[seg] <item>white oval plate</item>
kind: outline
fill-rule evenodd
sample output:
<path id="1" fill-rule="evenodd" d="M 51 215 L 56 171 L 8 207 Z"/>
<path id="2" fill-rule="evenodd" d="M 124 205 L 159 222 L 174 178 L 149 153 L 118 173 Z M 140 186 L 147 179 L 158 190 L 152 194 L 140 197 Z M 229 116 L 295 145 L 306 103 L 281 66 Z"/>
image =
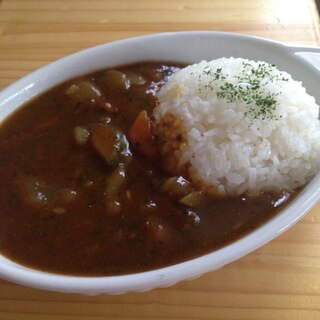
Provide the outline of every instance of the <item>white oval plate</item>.
<path id="1" fill-rule="evenodd" d="M 314 95 L 319 105 L 320 99 L 320 92 L 318 88 L 320 81 L 320 48 L 294 47 L 259 38 L 236 34 L 213 32 L 178 32 L 151 35 L 119 41 L 102 45 L 79 52 L 52 63 L 28 75 L 0 92 L 0 122 L 21 105 L 40 93 L 68 79 L 104 68 L 141 61 L 169 61 L 187 63 L 195 63 L 204 59 L 209 60 L 221 57 L 241 57 L 256 60 L 262 60 L 276 65 L 281 70 L 289 72 L 295 80 L 302 81 L 308 93 Z M 318 174 L 289 206 L 275 217 L 253 232 L 233 243 L 209 254 L 182 263 L 152 271 L 129 275 L 105 277 L 77 277 L 52 274 L 30 269 L 15 263 L 0 255 L 0 276 L 10 281 L 29 286 L 53 291 L 92 294 L 104 293 L 117 294 L 133 291 L 144 291 L 159 287 L 166 287 L 174 284 L 179 281 L 196 278 L 206 272 L 215 270 L 249 253 L 265 244 L 282 233 L 304 216 L 307 211 L 319 201 L 320 195 L 320 174 Z"/>

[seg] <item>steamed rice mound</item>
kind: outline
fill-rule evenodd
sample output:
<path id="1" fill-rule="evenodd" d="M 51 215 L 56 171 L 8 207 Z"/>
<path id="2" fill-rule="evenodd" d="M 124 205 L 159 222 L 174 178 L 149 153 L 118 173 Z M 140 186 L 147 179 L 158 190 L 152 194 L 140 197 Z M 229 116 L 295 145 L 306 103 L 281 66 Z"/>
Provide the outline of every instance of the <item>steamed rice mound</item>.
<path id="1" fill-rule="evenodd" d="M 204 61 L 184 68 L 172 75 L 157 94 L 159 102 L 153 113 L 156 125 L 156 132 L 160 145 L 166 169 L 171 173 L 184 175 L 203 188 L 222 194 L 256 194 L 262 191 L 292 190 L 307 183 L 320 169 L 320 142 L 319 107 L 312 96 L 308 95 L 300 82 L 294 81 L 288 73 L 277 70 L 275 66 L 261 61 L 257 62 L 238 58 L 222 58 L 208 62 Z"/>

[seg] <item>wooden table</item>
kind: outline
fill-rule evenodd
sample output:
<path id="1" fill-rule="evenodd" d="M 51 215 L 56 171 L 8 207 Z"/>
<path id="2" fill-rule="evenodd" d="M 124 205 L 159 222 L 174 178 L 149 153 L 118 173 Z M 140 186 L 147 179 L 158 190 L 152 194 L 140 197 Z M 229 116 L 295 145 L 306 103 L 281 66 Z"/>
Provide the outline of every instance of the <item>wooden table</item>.
<path id="1" fill-rule="evenodd" d="M 304 219 L 283 235 L 262 248 L 219 271 L 210 273 L 194 281 L 181 283 L 167 289 L 159 289 L 144 293 L 115 296 L 102 295 L 90 297 L 81 295 L 52 293 L 24 287 L 0 280 L 0 320 L 58 320 L 81 319 L 85 320 L 118 319 L 238 319 L 248 320 L 271 319 L 305 320 L 320 319 L 320 205 L 318 204 Z M 296 44 L 320 45 L 319 20 L 315 5 L 312 0 L 160 0 L 143 1 L 95 0 L 91 1 L 79 0 L 1 0 L 0 5 L 0 89 L 28 73 L 52 61 L 81 49 L 118 39 L 158 32 L 188 30 L 212 30 L 229 31 L 256 35 Z"/>

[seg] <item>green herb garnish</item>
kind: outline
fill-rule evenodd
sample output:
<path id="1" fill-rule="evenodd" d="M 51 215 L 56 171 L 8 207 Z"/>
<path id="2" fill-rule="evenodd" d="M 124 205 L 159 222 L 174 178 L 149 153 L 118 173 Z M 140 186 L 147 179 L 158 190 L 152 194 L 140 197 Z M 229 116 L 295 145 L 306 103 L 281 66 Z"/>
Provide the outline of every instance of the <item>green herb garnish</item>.
<path id="1" fill-rule="evenodd" d="M 288 81 L 289 79 L 284 77 L 282 73 L 278 74 L 273 74 L 275 66 L 267 63 L 259 63 L 257 67 L 247 62 L 243 62 L 243 68 L 239 76 L 236 77 L 236 83 L 227 82 L 228 75 L 223 73 L 222 68 L 214 69 L 207 65 L 199 76 L 199 81 L 202 76 L 210 76 L 210 80 L 204 85 L 203 89 L 208 90 L 217 90 L 217 97 L 233 104 L 237 100 L 239 100 L 246 103 L 248 109 L 245 113 L 245 116 L 249 116 L 254 119 L 267 120 L 277 120 L 279 119 L 275 114 L 278 104 L 277 97 L 282 93 L 269 93 L 264 90 L 264 86 L 269 82 L 282 81 Z M 222 85 L 218 88 L 217 80 L 226 80 Z M 202 91 L 201 87 L 198 91 Z"/>

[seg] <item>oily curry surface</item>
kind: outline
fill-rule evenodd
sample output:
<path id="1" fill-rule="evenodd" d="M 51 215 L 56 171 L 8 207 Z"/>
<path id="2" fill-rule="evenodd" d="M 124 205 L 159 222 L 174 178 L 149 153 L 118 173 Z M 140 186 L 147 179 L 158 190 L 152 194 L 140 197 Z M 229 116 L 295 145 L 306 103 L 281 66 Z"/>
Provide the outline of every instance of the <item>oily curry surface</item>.
<path id="1" fill-rule="evenodd" d="M 181 65 L 166 63 L 142 63 L 109 70 L 105 70 L 67 82 L 47 92 L 21 108 L 0 126 L 0 252 L 18 262 L 37 269 L 65 274 L 86 275 L 114 275 L 149 270 L 183 261 L 214 250 L 242 236 L 272 217 L 291 195 L 287 193 L 265 194 L 255 197 L 242 196 L 226 199 L 211 200 L 202 196 L 195 199 L 194 195 L 200 196 L 186 178 L 169 176 L 161 168 L 161 158 L 146 137 L 150 129 L 149 118 L 156 103 L 155 93 L 171 73 L 179 69 Z"/>

